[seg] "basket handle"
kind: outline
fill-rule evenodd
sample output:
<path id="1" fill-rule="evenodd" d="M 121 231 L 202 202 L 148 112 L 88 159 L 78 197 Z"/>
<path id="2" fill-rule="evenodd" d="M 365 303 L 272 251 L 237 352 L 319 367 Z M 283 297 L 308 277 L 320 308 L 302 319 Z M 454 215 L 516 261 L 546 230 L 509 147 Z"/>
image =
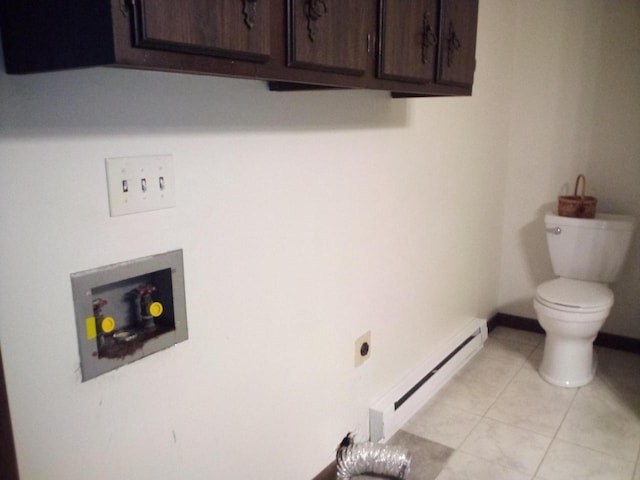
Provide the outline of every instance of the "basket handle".
<path id="1" fill-rule="evenodd" d="M 576 182 L 574 192 L 574 196 L 578 196 L 578 189 L 581 178 L 583 180 L 582 184 L 581 197 L 584 201 L 586 186 L 586 178 L 583 174 L 579 174 L 576 180 Z"/>

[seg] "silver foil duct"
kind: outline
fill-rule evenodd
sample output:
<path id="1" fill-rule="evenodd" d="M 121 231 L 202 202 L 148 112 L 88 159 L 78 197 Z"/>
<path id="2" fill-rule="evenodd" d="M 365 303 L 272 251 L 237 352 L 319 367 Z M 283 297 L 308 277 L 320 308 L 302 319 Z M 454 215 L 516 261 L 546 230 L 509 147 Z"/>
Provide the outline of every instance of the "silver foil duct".
<path id="1" fill-rule="evenodd" d="M 406 479 L 410 470 L 411 456 L 407 448 L 396 446 L 388 446 L 369 442 L 354 444 L 348 435 L 343 441 L 337 452 L 337 480 L 349 480 L 353 476 L 364 474 L 375 474 L 402 480 Z"/>

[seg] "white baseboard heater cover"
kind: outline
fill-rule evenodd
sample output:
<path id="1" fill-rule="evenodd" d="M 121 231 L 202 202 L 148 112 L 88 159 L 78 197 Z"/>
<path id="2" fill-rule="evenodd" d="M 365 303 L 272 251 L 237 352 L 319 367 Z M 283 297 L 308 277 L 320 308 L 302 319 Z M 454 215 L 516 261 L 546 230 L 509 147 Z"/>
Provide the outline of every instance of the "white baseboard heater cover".
<path id="1" fill-rule="evenodd" d="M 394 434 L 459 370 L 481 349 L 488 335 L 486 319 L 475 319 L 464 328 L 444 342 L 427 358 L 369 409 L 370 436 L 371 442 L 385 442 Z"/>

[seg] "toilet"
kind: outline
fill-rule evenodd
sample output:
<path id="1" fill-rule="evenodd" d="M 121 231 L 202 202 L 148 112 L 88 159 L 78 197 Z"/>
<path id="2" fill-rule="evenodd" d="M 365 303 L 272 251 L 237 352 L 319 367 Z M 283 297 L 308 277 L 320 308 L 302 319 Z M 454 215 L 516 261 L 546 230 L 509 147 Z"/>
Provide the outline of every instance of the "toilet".
<path id="1" fill-rule="evenodd" d="M 547 244 L 554 272 L 559 278 L 545 282 L 537 287 L 533 303 L 539 323 L 546 333 L 543 358 L 539 368 L 540 375 L 549 383 L 565 387 L 577 387 L 589 383 L 595 375 L 596 365 L 593 343 L 610 312 L 614 302 L 614 296 L 607 284 L 616 280 L 621 273 L 635 227 L 635 219 L 631 216 L 607 214 L 598 214 L 592 219 L 565 217 L 550 213 L 544 216 Z"/>

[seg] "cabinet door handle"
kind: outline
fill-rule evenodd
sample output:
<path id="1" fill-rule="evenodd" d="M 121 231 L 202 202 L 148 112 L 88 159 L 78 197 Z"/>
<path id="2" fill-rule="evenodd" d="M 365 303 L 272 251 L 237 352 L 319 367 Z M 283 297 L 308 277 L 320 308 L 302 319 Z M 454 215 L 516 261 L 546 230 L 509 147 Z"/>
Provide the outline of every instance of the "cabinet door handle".
<path id="1" fill-rule="evenodd" d="M 429 16 L 428 12 L 425 12 L 423 18 L 422 48 L 422 63 L 424 64 L 428 63 L 429 59 L 429 55 L 428 54 L 429 48 L 437 46 L 438 41 L 437 37 L 432 28 L 429 22 Z"/>
<path id="2" fill-rule="evenodd" d="M 450 67 L 453 65 L 455 55 L 457 50 L 461 49 L 461 43 L 459 39 L 456 34 L 454 27 L 453 22 L 450 22 L 449 27 L 449 32 L 447 40 L 447 66 Z"/>
<path id="3" fill-rule="evenodd" d="M 256 14 L 257 0 L 243 0 L 243 8 L 244 22 L 248 29 L 252 29 L 254 27 Z"/>
<path id="4" fill-rule="evenodd" d="M 309 39 L 313 42 L 315 41 L 316 33 L 316 22 L 321 18 L 329 13 L 329 10 L 324 0 L 305 0 L 304 7 L 304 13 L 307 19 L 307 27 Z"/>
<path id="5" fill-rule="evenodd" d="M 135 7 L 135 0 L 129 0 L 129 2 L 126 1 L 128 0 L 120 0 L 120 12 L 121 12 L 123 16 L 128 17 L 129 13 L 129 7 Z"/>

